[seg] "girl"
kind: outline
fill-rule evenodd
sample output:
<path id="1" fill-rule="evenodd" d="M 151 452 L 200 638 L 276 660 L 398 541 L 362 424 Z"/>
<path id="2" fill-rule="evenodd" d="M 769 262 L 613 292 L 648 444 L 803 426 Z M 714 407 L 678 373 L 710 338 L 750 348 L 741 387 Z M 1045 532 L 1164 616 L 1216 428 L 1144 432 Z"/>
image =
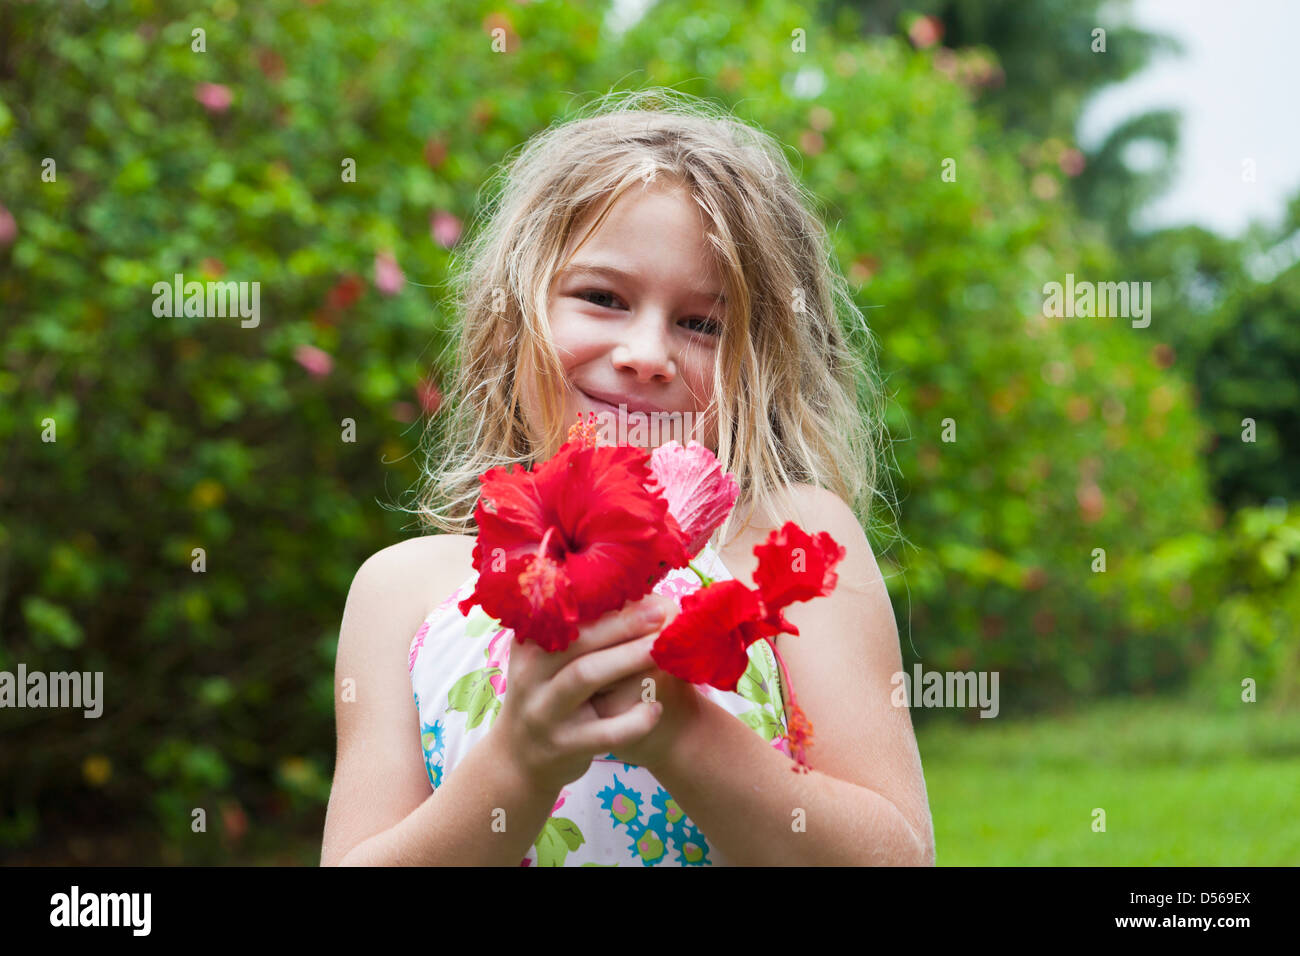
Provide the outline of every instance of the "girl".
<path id="1" fill-rule="evenodd" d="M 344 609 L 336 667 L 338 754 L 322 849 L 322 864 L 687 865 L 933 865 L 933 832 L 919 756 L 907 708 L 891 705 L 891 679 L 902 667 L 888 594 L 857 515 L 869 513 L 876 489 L 880 401 L 869 366 L 871 339 L 838 271 L 825 233 L 780 149 L 769 136 L 708 105 L 664 89 L 606 97 L 592 113 L 542 132 L 505 169 L 503 187 L 458 269 L 459 364 L 445 419 L 440 415 L 419 511 L 439 533 L 394 545 L 372 556 L 358 571 Z M 699 579 L 688 569 L 671 572 L 648 596 L 581 628 L 579 639 L 557 654 L 517 641 L 476 605 L 464 616 L 455 605 L 473 591 L 474 508 L 483 471 L 514 462 L 530 468 L 554 455 L 577 416 L 599 413 L 634 445 L 698 439 L 741 484 L 737 506 L 694 562 L 711 577 L 753 584 L 754 546 L 789 519 L 811 533 L 826 530 L 847 550 L 833 594 L 786 609 L 800 635 L 777 638 L 784 674 L 765 640 L 749 646 L 750 667 L 734 693 L 688 684 L 656 668 L 648 648 Z M 807 775 L 796 773 L 785 745 L 787 676 L 816 732 Z M 668 429 L 637 429 L 636 415 L 665 419 Z M 645 678 L 653 679 L 654 701 L 641 699 Z M 840 317 L 861 337 L 851 344 Z"/>

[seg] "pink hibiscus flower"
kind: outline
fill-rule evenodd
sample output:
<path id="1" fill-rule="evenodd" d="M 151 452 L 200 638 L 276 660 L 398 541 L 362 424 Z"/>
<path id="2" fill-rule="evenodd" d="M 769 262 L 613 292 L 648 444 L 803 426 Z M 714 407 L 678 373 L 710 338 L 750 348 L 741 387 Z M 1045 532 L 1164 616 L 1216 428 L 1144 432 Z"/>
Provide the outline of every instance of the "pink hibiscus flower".
<path id="1" fill-rule="evenodd" d="M 650 455 L 650 466 L 654 481 L 668 503 L 668 509 L 682 530 L 687 553 L 694 558 L 731 511 L 739 494 L 739 486 L 734 475 L 722 471 L 721 465 L 710 450 L 693 439 L 684 447 L 674 440 L 657 447 Z"/>

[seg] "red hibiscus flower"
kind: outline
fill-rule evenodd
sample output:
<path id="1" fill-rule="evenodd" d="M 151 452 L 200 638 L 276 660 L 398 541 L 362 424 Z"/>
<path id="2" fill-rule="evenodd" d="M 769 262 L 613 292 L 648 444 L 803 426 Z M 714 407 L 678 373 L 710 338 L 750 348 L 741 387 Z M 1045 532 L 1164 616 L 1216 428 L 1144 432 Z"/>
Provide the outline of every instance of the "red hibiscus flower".
<path id="1" fill-rule="evenodd" d="M 814 537 L 792 522 L 787 522 L 782 528 L 770 535 L 765 543 L 755 547 L 754 552 L 760 561 L 753 577 L 765 607 L 765 620 L 777 633 L 800 634 L 781 612 L 784 608 L 797 601 L 804 601 L 830 593 L 838 580 L 834 566 L 845 557 L 846 551 L 824 530 Z"/>
<path id="2" fill-rule="evenodd" d="M 838 579 L 834 567 L 847 553 L 826 531 L 813 537 L 790 521 L 753 550 L 760 563 L 754 574 L 756 591 L 733 579 L 715 583 L 705 577 L 704 586 L 682 599 L 680 613 L 664 628 L 651 654 L 662 669 L 692 683 L 707 683 L 723 690 L 734 691 L 747 666 L 747 648 L 753 641 L 785 633 L 798 636 L 798 629 L 784 617 L 782 610 L 790 604 L 830 593 Z"/>
<path id="3" fill-rule="evenodd" d="M 565 443 L 557 454 L 531 472 L 493 468 L 481 477 L 481 498 L 474 514 L 479 528 L 472 561 L 479 574 L 473 593 L 458 604 L 463 615 L 476 603 L 512 630 L 520 644 L 530 639 L 549 651 L 563 650 L 577 637 L 579 625 L 645 596 L 670 569 L 687 565 L 681 530 L 667 510 L 666 500 L 646 487 L 650 479 L 646 451 L 632 446 L 595 447 L 579 439 Z"/>
<path id="4" fill-rule="evenodd" d="M 847 553 L 826 531 L 812 536 L 790 521 L 753 550 L 760 563 L 754 574 L 756 591 L 733 579 L 715 583 L 701 574 L 704 586 L 682 599 L 680 613 L 664 628 L 652 649 L 651 656 L 665 672 L 694 683 L 705 683 L 733 693 L 748 666 L 748 645 L 759 639 L 768 639 L 780 668 L 789 699 L 788 729 L 784 735 L 796 772 L 808 772 L 807 750 L 812 744 L 812 726 L 797 701 L 782 657 L 772 638 L 781 633 L 798 634 L 797 629 L 782 614 L 783 607 L 830 593 L 838 578 L 833 568 Z"/>
<path id="5" fill-rule="evenodd" d="M 701 588 L 682 598 L 680 612 L 661 633 L 652 650 L 652 657 L 663 670 L 691 683 L 708 684 L 733 692 L 748 665 L 747 647 L 757 639 L 778 633 L 763 620 L 763 609 L 758 594 L 733 578 Z"/>

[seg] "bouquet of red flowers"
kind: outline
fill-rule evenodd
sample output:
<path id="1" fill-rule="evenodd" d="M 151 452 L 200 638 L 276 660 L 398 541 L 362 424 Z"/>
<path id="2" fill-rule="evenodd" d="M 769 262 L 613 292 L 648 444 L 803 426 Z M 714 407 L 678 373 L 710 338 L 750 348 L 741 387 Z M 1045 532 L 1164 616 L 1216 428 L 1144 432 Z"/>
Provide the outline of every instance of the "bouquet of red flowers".
<path id="1" fill-rule="evenodd" d="M 479 574 L 474 591 L 458 605 L 463 614 L 476 604 L 515 632 L 518 642 L 533 641 L 549 651 L 564 650 L 578 635 L 578 627 L 645 596 L 672 569 L 690 566 L 704 586 L 682 598 L 680 612 L 661 632 L 650 654 L 662 670 L 689 682 L 734 692 L 748 664 L 748 646 L 759 638 L 769 641 L 789 689 L 788 673 L 772 638 L 781 633 L 799 634 L 781 611 L 791 603 L 829 594 L 838 579 L 834 568 L 846 553 L 825 531 L 813 537 L 789 521 L 753 550 L 759 561 L 753 590 L 736 579 L 715 582 L 690 563 L 729 514 L 740 492 L 734 475 L 724 474 L 714 454 L 695 440 L 684 447 L 674 440 L 649 452 L 634 446 L 597 446 L 594 418 L 574 425 L 556 455 L 531 471 L 494 468 L 480 477 L 482 491 L 475 515 L 479 530 L 472 561 Z M 787 740 L 797 769 L 806 771 L 811 729 L 791 690 Z"/>

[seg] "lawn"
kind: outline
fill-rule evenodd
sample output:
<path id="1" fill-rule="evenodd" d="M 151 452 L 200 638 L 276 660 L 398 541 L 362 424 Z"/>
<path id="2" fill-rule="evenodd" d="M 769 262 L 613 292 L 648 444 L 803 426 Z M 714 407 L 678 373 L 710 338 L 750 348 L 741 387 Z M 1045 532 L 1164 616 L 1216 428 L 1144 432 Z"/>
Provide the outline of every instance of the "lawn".
<path id="1" fill-rule="evenodd" d="M 934 821 L 939 865 L 1119 865 L 1300 865 L 1300 716 L 1272 713 L 1245 703 L 1238 712 L 1222 713 L 1183 700 L 1148 699 L 1090 704 L 1074 713 L 1015 720 L 1000 717 L 963 723 L 918 722 L 917 733 Z M 53 837 L 22 853 L 3 855 L 7 864 L 46 865 L 187 863 L 179 849 L 162 847 L 153 828 L 120 833 Z M 220 858 L 222 864 L 318 865 L 321 827 L 292 831 L 280 824 L 254 826 L 249 842 Z M 1106 811 L 1106 832 L 1092 831 L 1092 812 L 1098 806 Z"/>
<path id="2" fill-rule="evenodd" d="M 916 727 L 933 817 L 939 865 L 1118 865 L 1300 865 L 1300 716 L 1270 713 L 1251 703 L 1227 713 L 1184 700 L 1145 699 L 1092 704 L 1076 713 L 1014 721 L 999 718 Z M 1093 808 L 1105 810 L 1105 832 L 1093 832 Z"/>

